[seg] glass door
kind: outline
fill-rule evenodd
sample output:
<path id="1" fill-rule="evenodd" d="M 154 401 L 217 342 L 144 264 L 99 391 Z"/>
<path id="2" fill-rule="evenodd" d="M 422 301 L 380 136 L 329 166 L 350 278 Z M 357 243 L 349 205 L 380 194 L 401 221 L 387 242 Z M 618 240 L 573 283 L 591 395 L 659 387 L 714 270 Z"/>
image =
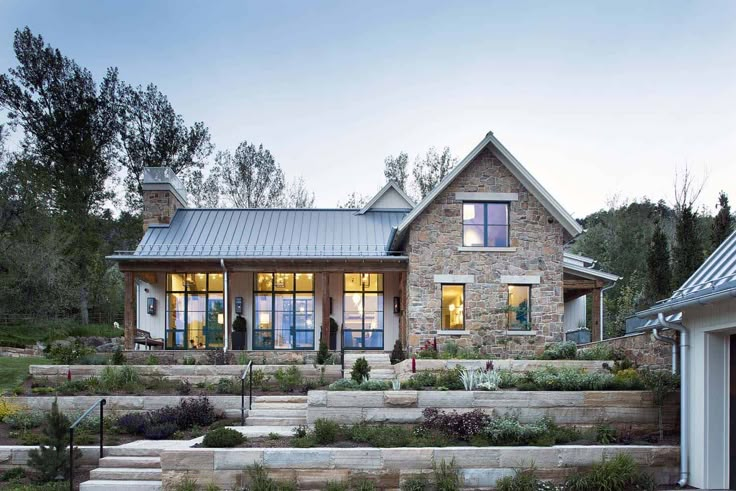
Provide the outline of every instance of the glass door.
<path id="1" fill-rule="evenodd" d="M 383 275 L 374 273 L 345 273 L 344 278 L 343 321 L 343 345 L 346 350 L 353 349 L 384 349 L 384 329 L 383 322 L 384 318 Z"/>

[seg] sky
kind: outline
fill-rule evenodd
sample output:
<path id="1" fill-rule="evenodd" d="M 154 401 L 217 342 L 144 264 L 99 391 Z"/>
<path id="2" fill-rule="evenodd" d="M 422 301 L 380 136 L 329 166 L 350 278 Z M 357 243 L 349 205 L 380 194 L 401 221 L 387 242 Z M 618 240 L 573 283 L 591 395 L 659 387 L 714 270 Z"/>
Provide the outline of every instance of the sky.
<path id="1" fill-rule="evenodd" d="M 471 1 L 226 1 L 0 0 L 0 72 L 16 65 L 12 44 L 14 30 L 26 26 L 101 79 L 107 67 L 118 66 L 122 80 L 135 85 L 154 82 L 188 123 L 203 121 L 210 129 L 216 149 L 233 149 L 242 141 L 261 143 L 275 156 L 289 178 L 301 175 L 316 195 L 316 205 L 330 208 L 353 192 L 371 195 L 384 183 L 383 160 L 404 150 L 412 160 L 431 146 L 448 148 L 461 160 L 490 130 L 577 219 L 604 207 L 615 197 L 620 202 L 646 197 L 672 202 L 675 173 L 687 166 L 705 185 L 699 203 L 713 211 L 718 191 L 725 190 L 736 201 L 736 2 L 732 1 Z"/>

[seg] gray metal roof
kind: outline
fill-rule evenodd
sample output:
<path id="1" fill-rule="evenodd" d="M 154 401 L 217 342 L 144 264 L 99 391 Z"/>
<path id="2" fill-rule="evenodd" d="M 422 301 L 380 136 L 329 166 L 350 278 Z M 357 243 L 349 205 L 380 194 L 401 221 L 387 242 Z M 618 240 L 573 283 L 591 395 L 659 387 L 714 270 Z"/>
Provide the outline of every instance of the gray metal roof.
<path id="1" fill-rule="evenodd" d="M 360 215 L 353 209 L 179 209 L 168 226 L 156 225 L 149 227 L 136 250 L 117 258 L 122 259 L 155 259 L 166 258 L 175 259 L 301 257 L 368 257 L 388 256 L 387 246 L 393 230 L 408 211 L 371 211 Z"/>
<path id="2" fill-rule="evenodd" d="M 655 315 L 659 312 L 674 312 L 679 309 L 696 302 L 701 303 L 706 302 L 708 298 L 732 290 L 736 291 L 736 232 L 734 232 L 718 247 L 683 285 L 669 298 L 656 304 L 648 310 L 636 314 L 641 317 Z M 670 320 L 679 320 L 682 315 L 675 315 Z"/>

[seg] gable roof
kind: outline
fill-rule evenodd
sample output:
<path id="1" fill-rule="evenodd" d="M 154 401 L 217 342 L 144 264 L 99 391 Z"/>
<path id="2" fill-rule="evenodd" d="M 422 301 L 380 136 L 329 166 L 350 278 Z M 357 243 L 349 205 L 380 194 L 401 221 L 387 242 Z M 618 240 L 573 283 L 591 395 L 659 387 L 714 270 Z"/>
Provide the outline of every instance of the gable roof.
<path id="1" fill-rule="evenodd" d="M 150 225 L 136 250 L 111 257 L 116 260 L 207 259 L 233 258 L 252 259 L 285 258 L 320 258 L 365 257 L 402 258 L 391 253 L 385 248 L 394 229 L 405 215 L 407 211 L 376 210 L 360 215 L 356 209 L 191 209 L 179 208 L 168 225 Z"/>
<path id="2" fill-rule="evenodd" d="M 659 313 L 678 313 L 672 318 L 678 321 L 681 317 L 678 312 L 683 308 L 695 304 L 706 304 L 724 296 L 730 295 L 736 298 L 736 232 L 734 232 L 715 250 L 684 284 L 667 299 L 658 303 L 646 310 L 637 313 L 637 317 L 648 317 L 655 316 Z"/>
<path id="3" fill-rule="evenodd" d="M 488 132 L 484 139 L 462 160 L 442 179 L 428 195 L 417 204 L 414 208 L 401 222 L 397 228 L 397 238 L 403 237 L 410 225 L 442 191 L 444 191 L 481 152 L 485 148 L 490 146 L 495 150 L 495 154 L 507 168 L 522 184 L 550 213 L 565 229 L 573 237 L 583 232 L 581 226 L 550 194 L 528 171 L 494 136 L 492 132 Z"/>
<path id="4" fill-rule="evenodd" d="M 595 268 L 597 261 L 591 258 L 584 256 L 577 255 L 572 253 L 564 252 L 563 257 L 563 272 L 590 279 L 601 280 L 610 283 L 614 283 L 622 278 L 617 275 L 601 270 Z"/>
<path id="5" fill-rule="evenodd" d="M 398 197 L 406 203 L 401 206 L 394 209 L 411 210 L 415 204 L 411 198 L 399 187 L 397 183 L 393 181 L 389 181 L 357 214 L 363 214 L 372 209 L 374 209 L 374 206 L 380 202 L 383 197 L 388 197 L 390 193 L 398 194 Z M 375 207 L 375 209 L 388 209 L 384 207 Z"/>

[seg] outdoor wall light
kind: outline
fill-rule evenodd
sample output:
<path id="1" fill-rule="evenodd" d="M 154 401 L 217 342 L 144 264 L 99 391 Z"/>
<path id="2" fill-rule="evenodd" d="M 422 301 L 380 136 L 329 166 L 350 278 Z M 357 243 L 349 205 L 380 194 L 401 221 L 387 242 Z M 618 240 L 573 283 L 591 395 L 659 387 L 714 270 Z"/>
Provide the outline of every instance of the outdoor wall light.
<path id="1" fill-rule="evenodd" d="M 147 300 L 147 311 L 148 315 L 155 315 L 156 313 L 156 298 L 154 297 L 148 297 Z"/>
<path id="2" fill-rule="evenodd" d="M 234 307 L 236 316 L 237 315 L 242 315 L 243 311 L 243 297 L 235 297 L 235 303 Z"/>
<path id="3" fill-rule="evenodd" d="M 400 297 L 393 297 L 393 312 L 396 314 L 400 313 Z"/>

